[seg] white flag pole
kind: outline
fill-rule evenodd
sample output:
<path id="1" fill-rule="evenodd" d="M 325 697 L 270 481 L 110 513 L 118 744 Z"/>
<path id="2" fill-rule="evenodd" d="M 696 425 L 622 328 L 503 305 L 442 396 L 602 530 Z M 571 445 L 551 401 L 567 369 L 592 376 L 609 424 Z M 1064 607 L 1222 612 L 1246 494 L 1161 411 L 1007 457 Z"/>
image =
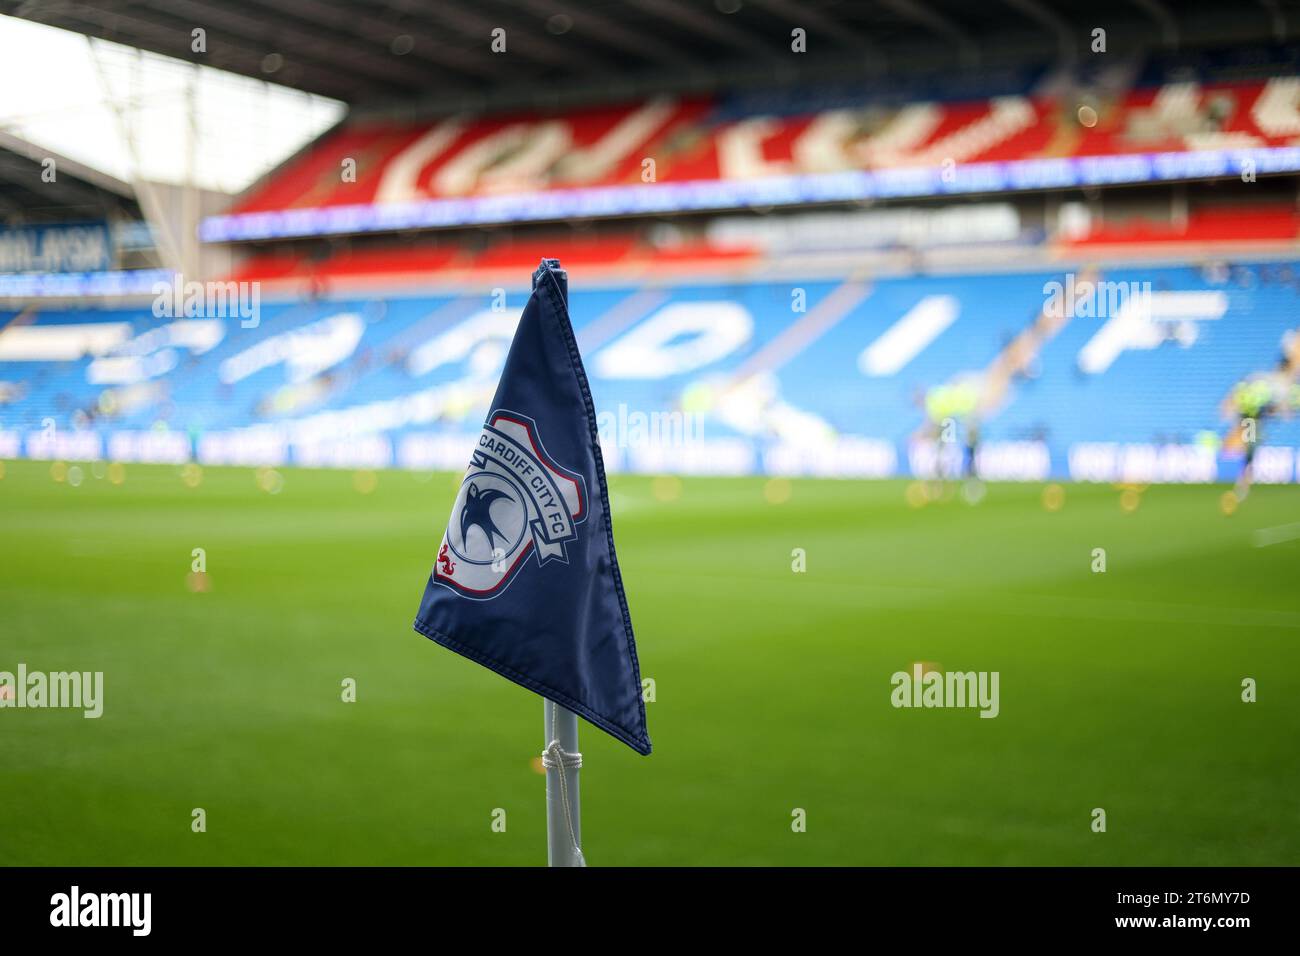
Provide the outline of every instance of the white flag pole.
<path id="1" fill-rule="evenodd" d="M 578 722 L 575 714 L 549 700 L 544 700 L 545 740 L 542 762 L 546 773 L 548 866 L 556 867 L 586 866 L 581 849 L 579 776 L 582 760 L 578 747 Z"/>

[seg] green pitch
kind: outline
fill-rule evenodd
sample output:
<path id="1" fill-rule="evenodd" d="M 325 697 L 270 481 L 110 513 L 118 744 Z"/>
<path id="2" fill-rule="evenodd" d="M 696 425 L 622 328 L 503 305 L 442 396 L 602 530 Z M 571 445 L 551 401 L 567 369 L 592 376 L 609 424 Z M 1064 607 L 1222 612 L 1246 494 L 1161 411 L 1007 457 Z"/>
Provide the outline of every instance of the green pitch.
<path id="1" fill-rule="evenodd" d="M 1300 542 L 1284 529 L 1257 548 L 1253 532 L 1300 522 L 1300 488 L 1257 488 L 1232 516 L 1220 511 L 1221 487 L 1153 487 L 1128 498 L 1110 486 L 1066 486 L 1060 510 L 1045 509 L 1042 485 L 992 485 L 978 507 L 955 496 L 924 502 L 906 483 L 614 478 L 614 525 L 645 676 L 656 682 L 648 713 L 655 754 L 644 759 L 583 723 L 583 842 L 591 864 L 1293 864 L 1300 856 Z M 0 709 L 0 860 L 8 864 L 541 864 L 545 859 L 543 780 L 532 764 L 543 743 L 540 699 L 415 634 L 410 626 L 455 489 L 451 475 L 282 470 L 206 469 L 191 488 L 176 467 L 85 466 L 55 482 L 49 463 L 6 462 L 0 484 L 0 669 L 104 671 L 104 716 L 89 720 L 76 710 Z M 1001 713 L 989 720 L 970 709 L 894 709 L 890 676 L 920 661 L 947 671 L 998 671 Z M 1258 702 L 1242 702 L 1243 678 L 1257 681 Z M 203 549 L 207 576 L 191 577 L 195 549 Z M 193 809 L 206 811 L 206 833 L 191 832 Z M 1092 832 L 1094 807 L 1106 811 L 1106 833 Z M 356 680 L 356 703 L 341 701 L 344 679 Z M 794 548 L 806 551 L 806 572 L 792 572 Z M 806 811 L 806 832 L 791 831 L 795 809 Z M 1093 573 L 1095 548 L 1105 548 L 1106 572 Z M 505 810 L 506 832 L 491 828 L 496 809 Z"/>

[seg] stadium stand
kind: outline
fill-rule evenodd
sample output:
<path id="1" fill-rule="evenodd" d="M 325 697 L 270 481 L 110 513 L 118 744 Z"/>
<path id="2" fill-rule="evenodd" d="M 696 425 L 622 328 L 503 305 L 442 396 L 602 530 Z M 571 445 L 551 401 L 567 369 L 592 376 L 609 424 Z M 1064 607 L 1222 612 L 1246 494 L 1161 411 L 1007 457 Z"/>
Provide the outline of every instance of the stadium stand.
<path id="1" fill-rule="evenodd" d="M 1224 243 L 1258 245 L 1269 244 L 1286 246 L 1294 243 L 1300 234 L 1300 217 L 1292 206 L 1271 205 L 1256 208 L 1247 206 L 1212 207 L 1197 210 L 1180 222 L 1172 222 L 1167 218 L 1138 217 L 1125 222 L 1099 224 L 1080 237 L 1064 237 L 1060 244 L 1065 248 L 1089 248 L 1095 252 L 1105 247 L 1116 246 L 1131 248 L 1135 245 L 1156 245 L 1168 248 L 1184 243 L 1201 245 Z"/>
<path id="2" fill-rule="evenodd" d="M 649 184 L 732 184 L 794 176 L 826 177 L 853 171 L 949 170 L 953 175 L 926 183 L 885 178 L 872 188 L 916 194 L 979 190 L 980 178 L 995 175 L 1025 186 L 1191 178 L 1248 161 L 1272 169 L 1297 167 L 1292 141 L 1300 130 L 1300 80 L 1278 76 L 1263 82 L 1232 84 L 1175 83 L 1131 91 L 1106 103 L 1084 89 L 1065 95 L 1019 95 L 960 102 L 925 101 L 888 109 L 864 104 L 795 115 L 750 114 L 700 101 L 651 100 L 623 108 L 486 119 L 453 116 L 430 123 L 362 121 L 326 136 L 271 180 L 239 201 L 229 214 L 208 220 L 210 238 L 307 235 L 390 228 L 394 221 L 387 216 L 325 215 L 325 211 L 410 205 L 424 201 L 598 189 L 611 213 L 628 211 Z M 527 218 L 555 218 L 581 200 L 597 215 L 603 207 L 586 196 L 539 197 L 536 206 L 551 212 L 536 216 L 517 205 L 508 208 Z M 436 214 L 450 224 L 495 216 L 491 203 L 475 207 L 440 206 Z M 803 202 L 817 186 L 812 180 L 777 201 Z M 340 166 L 356 163 L 356 180 L 339 178 Z M 977 166 L 968 185 L 957 175 L 958 168 Z M 680 202 L 706 204 L 706 198 L 683 196 Z"/>
<path id="3" fill-rule="evenodd" d="M 1221 401 L 1236 380 L 1278 364 L 1296 322 L 1300 262 L 1242 264 L 1220 271 L 1187 267 L 1112 269 L 1079 275 L 1078 283 L 1097 282 L 1096 312 L 1044 324 L 1044 289 L 1067 278 L 1052 272 L 883 278 L 847 282 L 674 284 L 654 290 L 622 285 L 574 290 L 572 306 L 602 412 L 616 418 L 620 408 L 707 415 L 703 439 L 691 448 L 611 448 L 611 465 L 642 470 L 774 471 L 882 475 L 908 471 L 909 447 L 924 419 L 918 396 L 926 386 L 968 375 L 1004 374 L 982 424 L 987 455 L 1000 457 L 1005 477 L 1069 476 L 1080 449 L 1132 447 L 1195 459 L 1150 477 L 1201 481 L 1219 475 L 1219 464 L 1196 449 L 1198 434 L 1222 430 Z M 32 457 L 126 456 L 227 461 L 448 465 L 483 413 L 521 301 L 517 286 L 497 312 L 477 296 L 335 298 L 264 304 L 257 329 L 218 319 L 176 319 L 161 325 L 148 310 L 55 311 L 6 316 L 0 339 L 0 378 L 7 394 L 24 396 L 5 413 L 7 448 L 21 440 Z M 1282 419 L 1268 430 L 1270 444 L 1300 446 L 1298 423 Z M 806 295 L 806 313 L 790 311 L 795 288 Z"/>
<path id="4" fill-rule="evenodd" d="M 558 257 L 574 276 L 572 310 L 602 413 L 620 428 L 630 412 L 707 425 L 692 443 L 611 442 L 610 466 L 634 470 L 874 476 L 929 473 L 927 389 L 972 387 L 985 477 L 1206 481 L 1234 473 L 1223 399 L 1243 377 L 1294 371 L 1300 220 L 1290 176 L 1300 170 L 1300 89 L 1296 49 L 1157 52 L 1067 68 L 1038 62 L 856 82 L 588 97 L 529 108 L 424 111 L 382 93 L 202 224 L 201 236 L 242 253 L 226 283 L 263 294 L 257 317 L 162 314 L 143 297 L 90 309 L 27 301 L 0 320 L 0 454 L 230 463 L 459 467 L 466 437 L 481 418 L 523 297 L 521 283 L 542 257 Z M 1280 480 L 1295 480 L 1300 428 L 1286 413 L 1266 427 Z M 334 89 L 336 76 L 305 71 L 313 89 Z"/>

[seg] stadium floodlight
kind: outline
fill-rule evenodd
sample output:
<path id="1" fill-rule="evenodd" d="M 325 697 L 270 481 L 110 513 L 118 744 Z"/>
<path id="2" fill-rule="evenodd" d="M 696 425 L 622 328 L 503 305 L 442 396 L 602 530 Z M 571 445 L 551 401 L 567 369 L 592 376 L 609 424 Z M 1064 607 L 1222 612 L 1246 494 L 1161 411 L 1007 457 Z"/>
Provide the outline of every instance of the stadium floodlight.
<path id="1" fill-rule="evenodd" d="M 416 631 L 544 697 L 545 741 L 542 762 L 547 774 L 549 863 L 554 866 L 582 866 L 578 789 L 577 714 L 644 755 L 650 753 L 641 680 L 630 617 L 614 548 L 607 487 L 593 403 L 568 313 L 567 276 L 556 259 L 544 259 L 533 277 L 533 291 L 519 321 L 491 407 L 466 469 L 414 625 Z"/>

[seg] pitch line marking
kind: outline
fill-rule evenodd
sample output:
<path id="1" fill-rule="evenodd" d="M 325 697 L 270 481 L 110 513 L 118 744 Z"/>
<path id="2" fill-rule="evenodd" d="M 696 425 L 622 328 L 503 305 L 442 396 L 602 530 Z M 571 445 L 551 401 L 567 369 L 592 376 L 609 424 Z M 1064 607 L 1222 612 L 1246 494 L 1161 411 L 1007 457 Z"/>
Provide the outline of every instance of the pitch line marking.
<path id="1" fill-rule="evenodd" d="M 1260 548 L 1300 538 L 1300 522 L 1294 522 L 1289 524 L 1255 530 L 1253 537 L 1254 547 Z"/>
<path id="2" fill-rule="evenodd" d="M 1243 608 L 1104 598 L 1086 598 L 1029 593 L 1000 592 L 1007 602 L 969 610 L 989 616 L 1031 617 L 1049 621 L 1055 618 L 1176 624 L 1205 624 L 1217 627 L 1264 627 L 1300 630 L 1300 613 L 1278 609 Z M 828 579 L 824 577 L 800 583 L 801 588 L 827 590 L 817 599 L 841 607 L 850 607 L 865 611 L 890 610 L 911 610 L 924 601 L 931 609 L 959 605 L 984 591 L 929 585 L 870 585 L 842 578 Z M 679 573 L 659 569 L 659 576 L 704 584 L 715 584 L 722 580 L 743 581 L 753 588 L 756 578 L 706 572 Z M 773 593 L 767 597 L 778 601 L 786 599 Z M 775 582 L 776 578 L 764 578 L 760 583 Z M 762 600 L 765 595 L 760 591 L 754 598 Z"/>

